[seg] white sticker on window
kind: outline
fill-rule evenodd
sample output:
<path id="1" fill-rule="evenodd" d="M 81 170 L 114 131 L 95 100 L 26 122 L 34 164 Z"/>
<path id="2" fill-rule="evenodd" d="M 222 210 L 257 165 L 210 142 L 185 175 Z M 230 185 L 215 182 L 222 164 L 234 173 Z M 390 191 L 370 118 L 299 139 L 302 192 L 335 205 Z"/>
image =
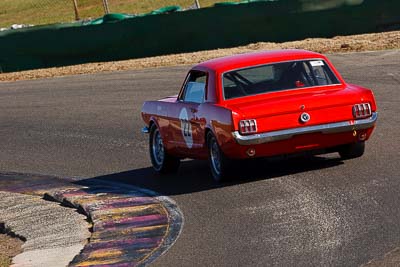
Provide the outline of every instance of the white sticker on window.
<path id="1" fill-rule="evenodd" d="M 311 66 L 315 67 L 318 66 L 324 66 L 324 62 L 320 60 L 318 61 L 310 61 Z"/>

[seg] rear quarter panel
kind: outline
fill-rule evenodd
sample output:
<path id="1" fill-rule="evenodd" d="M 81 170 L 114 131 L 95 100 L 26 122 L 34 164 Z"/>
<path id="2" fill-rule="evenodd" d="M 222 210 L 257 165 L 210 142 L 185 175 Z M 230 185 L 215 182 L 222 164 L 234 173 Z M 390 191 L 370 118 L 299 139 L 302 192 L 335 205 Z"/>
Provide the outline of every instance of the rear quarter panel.
<path id="1" fill-rule="evenodd" d="M 361 86 L 359 85 L 351 84 L 347 84 L 348 90 L 351 90 L 359 94 L 359 101 L 364 103 L 368 102 L 371 104 L 371 108 L 373 112 L 376 112 L 377 110 L 377 104 L 372 90 Z"/>
<path id="2" fill-rule="evenodd" d="M 221 106 L 207 103 L 207 104 L 202 105 L 200 111 L 203 115 L 205 117 L 206 125 L 204 140 L 206 141 L 207 131 L 211 131 L 216 138 L 218 143 L 222 149 L 228 143 L 234 141 L 232 137 L 232 132 L 234 131 L 234 127 L 232 118 L 232 114 L 231 110 Z"/>

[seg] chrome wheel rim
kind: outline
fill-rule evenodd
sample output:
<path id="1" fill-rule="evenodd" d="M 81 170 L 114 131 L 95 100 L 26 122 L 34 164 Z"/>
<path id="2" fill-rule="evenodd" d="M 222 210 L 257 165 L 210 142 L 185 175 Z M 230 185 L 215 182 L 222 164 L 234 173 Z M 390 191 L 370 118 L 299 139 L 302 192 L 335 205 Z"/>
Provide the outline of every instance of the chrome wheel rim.
<path id="1" fill-rule="evenodd" d="M 154 132 L 153 136 L 152 145 L 152 149 L 154 161 L 158 164 L 156 165 L 162 165 L 162 164 L 164 160 L 164 149 L 162 139 L 160 133 L 158 129 L 157 128 Z"/>
<path id="2" fill-rule="evenodd" d="M 213 168 L 217 175 L 220 175 L 221 171 L 220 153 L 217 142 L 216 141 L 213 137 L 211 140 L 210 149 L 210 155 L 211 161 Z"/>

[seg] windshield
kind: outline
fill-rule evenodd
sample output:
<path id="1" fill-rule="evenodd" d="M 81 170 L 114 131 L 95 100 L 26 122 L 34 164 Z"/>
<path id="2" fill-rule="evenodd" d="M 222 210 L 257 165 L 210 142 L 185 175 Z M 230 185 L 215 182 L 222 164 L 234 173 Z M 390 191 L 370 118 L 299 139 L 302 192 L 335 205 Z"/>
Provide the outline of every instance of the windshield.
<path id="1" fill-rule="evenodd" d="M 328 85 L 337 84 L 341 84 L 324 60 L 304 60 L 302 61 L 295 61 L 271 64 L 230 71 L 223 74 L 223 81 L 224 95 L 225 99 L 229 99 L 277 91 L 303 88 L 308 87 Z"/>

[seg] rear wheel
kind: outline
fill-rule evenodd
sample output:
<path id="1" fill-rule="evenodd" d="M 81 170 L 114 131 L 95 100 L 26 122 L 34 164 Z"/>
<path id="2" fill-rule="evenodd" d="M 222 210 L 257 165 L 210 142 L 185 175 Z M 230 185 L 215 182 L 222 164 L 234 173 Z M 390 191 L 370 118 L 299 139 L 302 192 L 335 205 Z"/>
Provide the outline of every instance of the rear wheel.
<path id="1" fill-rule="evenodd" d="M 365 148 L 365 142 L 356 142 L 358 143 L 347 144 L 343 146 L 339 149 L 339 154 L 342 159 L 351 159 L 360 157 L 364 154 Z"/>
<path id="2" fill-rule="evenodd" d="M 150 129 L 149 142 L 150 156 L 153 167 L 156 171 L 163 174 L 172 173 L 176 172 L 178 170 L 180 163 L 179 159 L 168 154 L 164 146 L 161 135 L 159 130 L 155 124 L 153 124 Z"/>
<path id="3" fill-rule="evenodd" d="M 209 163 L 211 172 L 213 177 L 216 182 L 219 182 L 226 181 L 229 173 L 229 170 L 231 161 L 225 156 L 220 148 L 214 135 L 210 132 L 209 132 L 207 136 L 207 143 L 209 155 Z"/>

